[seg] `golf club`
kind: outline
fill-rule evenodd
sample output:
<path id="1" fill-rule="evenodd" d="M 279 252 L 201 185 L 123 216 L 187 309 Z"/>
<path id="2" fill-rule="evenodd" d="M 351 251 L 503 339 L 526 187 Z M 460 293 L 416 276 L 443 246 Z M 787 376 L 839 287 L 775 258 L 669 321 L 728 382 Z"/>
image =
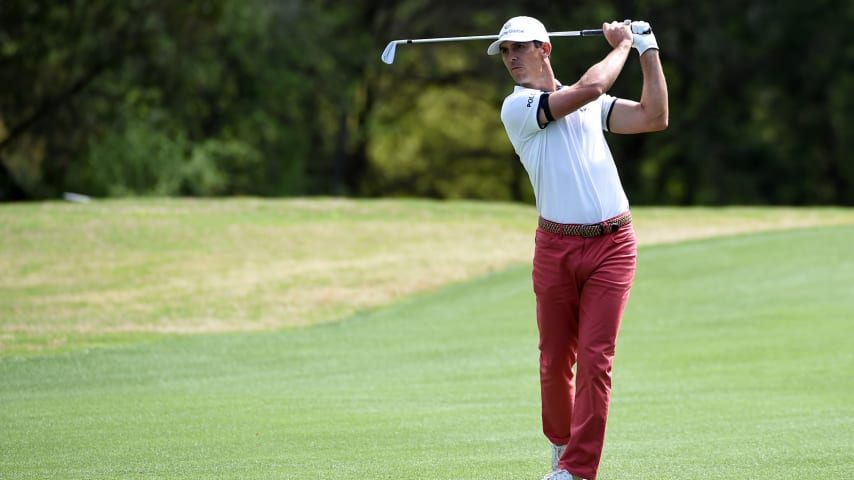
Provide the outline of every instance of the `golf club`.
<path id="1" fill-rule="evenodd" d="M 381 57 L 382 61 L 387 64 L 392 64 L 395 57 L 397 45 L 402 44 L 433 43 L 463 41 L 480 40 L 495 40 L 500 37 L 497 35 L 484 35 L 480 36 L 449 37 L 437 38 L 409 39 L 395 40 L 390 42 L 385 49 Z M 591 29 L 587 30 L 551 32 L 547 33 L 551 37 L 562 37 L 595 36 L 604 34 L 601 29 Z"/>

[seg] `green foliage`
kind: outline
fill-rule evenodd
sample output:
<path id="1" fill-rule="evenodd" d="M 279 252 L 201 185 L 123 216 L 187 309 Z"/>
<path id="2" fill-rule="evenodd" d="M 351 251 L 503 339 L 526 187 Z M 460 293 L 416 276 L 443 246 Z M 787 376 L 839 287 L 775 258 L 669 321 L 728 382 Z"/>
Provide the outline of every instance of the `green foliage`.
<path id="1" fill-rule="evenodd" d="M 375 174 L 369 177 L 369 192 L 399 195 L 511 200 L 516 189 L 514 171 L 519 166 L 510 162 L 498 163 L 495 159 L 512 158 L 512 148 L 507 141 L 500 120 L 495 114 L 495 105 L 468 93 L 468 87 L 429 87 L 413 92 L 413 106 L 404 110 L 396 110 L 390 105 L 387 111 L 380 107 L 378 113 L 397 121 L 376 120 L 390 127 L 373 133 L 369 152 Z"/>
<path id="2" fill-rule="evenodd" d="M 229 194 L 234 195 L 244 195 L 253 192 L 256 179 L 255 173 L 262 162 L 260 154 L 249 145 L 236 141 L 223 141 L 212 139 L 196 145 L 193 149 L 189 162 L 185 166 L 181 177 L 183 181 L 182 193 L 200 196 L 221 195 Z"/>
<path id="3" fill-rule="evenodd" d="M 36 196 L 52 196 L 62 189 L 78 189 L 95 195 L 157 194 L 267 194 L 304 193 L 304 167 L 311 156 L 311 140 L 292 125 L 314 123 L 306 114 L 308 100 L 294 87 L 307 84 L 305 72 L 289 72 L 281 60 L 286 37 L 277 21 L 295 22 L 299 14 L 264 3 L 221 0 L 216 2 L 192 1 L 172 4 L 156 2 L 81 2 L 56 6 L 45 2 L 4 2 L 0 22 L 17 25 L 8 30 L 2 61 L 10 66 L 9 88 L 0 97 L 0 118 L 6 134 L 1 151 L 17 177 L 31 178 L 24 185 Z"/>
<path id="4" fill-rule="evenodd" d="M 671 123 L 666 133 L 610 137 L 627 191 L 634 203 L 722 204 L 727 203 L 854 204 L 854 172 L 850 160 L 854 122 L 854 51 L 847 40 L 847 27 L 854 22 L 854 9 L 845 0 L 687 3 L 670 0 L 627 2 L 581 0 L 568 9 L 552 2 L 471 2 L 287 0 L 188 0 L 184 2 L 80 0 L 4 0 L 0 12 L 0 199 L 14 197 L 13 190 L 35 198 L 52 197 L 69 188 L 86 188 L 93 194 L 207 194 L 294 195 L 312 194 L 403 195 L 531 200 L 530 188 L 501 128 L 497 110 L 513 84 L 498 59 L 484 55 L 485 41 L 400 47 L 394 66 L 380 64 L 379 53 L 393 39 L 494 33 L 508 17 L 526 13 L 542 18 L 550 30 L 592 28 L 611 19 L 644 18 L 655 27 L 670 89 Z M 569 85 L 608 51 L 602 39 L 555 39 L 552 61 L 558 78 Z M 161 159 L 141 160 L 126 152 L 117 157 L 133 164 L 99 171 L 107 160 L 91 155 L 111 155 L 122 143 L 146 146 L 174 158 L 179 172 L 167 181 L 138 171 L 162 168 Z M 640 94 L 640 70 L 633 56 L 611 93 L 636 100 Z M 118 181 L 115 168 L 139 173 Z M 150 145 L 159 138 L 167 144 L 161 148 Z"/>
<path id="5" fill-rule="evenodd" d="M 119 196 L 149 194 L 162 195 L 174 195 L 178 193 L 181 182 L 181 165 L 183 161 L 186 141 L 181 137 L 173 138 L 144 121 L 132 121 L 123 132 L 111 132 L 101 141 L 94 143 L 89 155 L 89 164 L 84 167 L 83 172 L 92 172 L 92 177 L 80 190 L 108 196 Z"/>

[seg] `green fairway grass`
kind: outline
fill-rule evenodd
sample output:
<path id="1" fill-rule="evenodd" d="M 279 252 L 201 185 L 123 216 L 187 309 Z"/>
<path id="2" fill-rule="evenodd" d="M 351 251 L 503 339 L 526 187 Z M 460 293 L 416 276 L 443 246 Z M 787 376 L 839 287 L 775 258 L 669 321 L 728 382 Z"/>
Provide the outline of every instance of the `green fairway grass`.
<path id="1" fill-rule="evenodd" d="M 854 257 L 849 246 L 854 227 L 844 227 L 741 236 L 641 250 L 639 272 L 623 329 L 616 368 L 618 385 L 608 453 L 617 457 L 603 468 L 609 478 L 814 478 L 831 479 L 854 478 L 854 375 L 854 338 L 850 327 L 854 314 Z"/>
<path id="2" fill-rule="evenodd" d="M 549 464 L 549 446 L 540 431 L 536 338 L 529 265 L 502 268 L 336 321 L 303 328 L 164 336 L 141 330 L 142 337 L 95 348 L 82 343 L 76 348 L 0 358 L 0 478 L 341 479 L 540 479 Z M 634 289 L 619 338 L 611 418 L 600 480 L 649 479 L 767 479 L 800 478 L 842 479 L 854 477 L 854 336 L 854 258 L 850 251 L 854 225 L 838 225 L 642 246 Z M 650 210 L 648 216 L 675 214 Z"/>

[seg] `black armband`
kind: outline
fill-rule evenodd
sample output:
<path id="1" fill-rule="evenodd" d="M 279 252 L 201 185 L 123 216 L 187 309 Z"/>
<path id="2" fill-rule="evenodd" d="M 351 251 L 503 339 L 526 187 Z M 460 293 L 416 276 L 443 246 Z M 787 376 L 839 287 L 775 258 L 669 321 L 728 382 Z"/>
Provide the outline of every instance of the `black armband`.
<path id="1" fill-rule="evenodd" d="M 550 108 L 548 100 L 550 94 L 548 92 L 544 92 L 541 96 L 539 102 L 539 106 L 538 108 L 542 110 L 545 116 L 546 120 L 546 124 L 554 121 L 555 119 L 552 114 Z M 545 124 L 541 126 L 544 128 Z"/>

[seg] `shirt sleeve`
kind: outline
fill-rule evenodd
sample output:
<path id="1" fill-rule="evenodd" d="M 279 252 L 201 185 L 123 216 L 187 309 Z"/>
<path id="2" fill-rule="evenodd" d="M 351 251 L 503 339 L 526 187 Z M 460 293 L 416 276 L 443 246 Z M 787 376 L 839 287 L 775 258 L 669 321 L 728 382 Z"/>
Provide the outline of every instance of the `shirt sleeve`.
<path id="1" fill-rule="evenodd" d="M 509 137 L 513 140 L 519 140 L 527 138 L 542 130 L 537 120 L 540 97 L 544 92 L 532 89 L 521 89 L 507 97 L 504 102 L 501 113 L 501 118 Z"/>
<path id="2" fill-rule="evenodd" d="M 607 132 L 609 132 L 609 124 L 612 111 L 617 98 L 606 94 L 603 94 L 600 98 L 601 111 L 602 129 Z"/>

